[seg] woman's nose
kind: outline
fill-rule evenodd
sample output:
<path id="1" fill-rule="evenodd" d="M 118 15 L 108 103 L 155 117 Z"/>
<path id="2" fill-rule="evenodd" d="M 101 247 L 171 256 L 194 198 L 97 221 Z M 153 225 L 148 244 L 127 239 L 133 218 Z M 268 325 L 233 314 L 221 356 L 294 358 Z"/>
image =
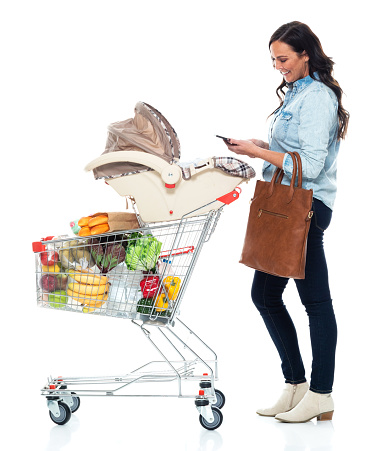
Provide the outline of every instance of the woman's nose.
<path id="1" fill-rule="evenodd" d="M 282 68 L 282 64 L 278 61 L 276 60 L 274 64 L 274 68 L 277 70 L 280 70 Z"/>

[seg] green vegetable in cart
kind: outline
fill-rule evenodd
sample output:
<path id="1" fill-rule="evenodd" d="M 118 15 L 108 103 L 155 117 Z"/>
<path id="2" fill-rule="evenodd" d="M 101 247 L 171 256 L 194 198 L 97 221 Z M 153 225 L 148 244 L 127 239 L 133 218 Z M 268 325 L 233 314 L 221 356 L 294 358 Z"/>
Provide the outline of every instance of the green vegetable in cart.
<path id="1" fill-rule="evenodd" d="M 64 308 L 67 303 L 67 297 L 66 292 L 62 290 L 58 290 L 53 292 L 49 294 L 48 300 L 51 307 L 58 308 Z"/>
<path id="2" fill-rule="evenodd" d="M 153 235 L 149 234 L 130 241 L 126 251 L 126 256 L 125 260 L 128 270 L 144 270 L 151 271 L 155 266 L 160 254 L 162 243 L 157 240 Z"/>
<path id="3" fill-rule="evenodd" d="M 141 298 L 138 303 L 137 312 L 139 313 L 146 314 L 150 314 L 152 310 L 153 302 L 153 298 Z"/>
<path id="4" fill-rule="evenodd" d="M 97 240 L 92 240 L 91 254 L 95 261 L 97 266 L 103 274 L 107 273 L 109 271 L 125 260 L 125 249 L 121 243 L 111 243 L 103 245 Z"/>
<path id="5" fill-rule="evenodd" d="M 168 303 L 164 304 L 165 309 L 161 308 L 159 308 L 153 309 L 154 303 L 154 298 L 143 298 L 138 301 L 137 308 L 137 312 L 143 314 L 149 315 L 152 314 L 155 316 L 157 315 L 163 317 L 170 317 L 171 313 L 170 312 L 167 308 L 168 307 Z M 158 306 L 163 307 L 163 301 L 162 299 L 162 304 Z M 157 307 L 157 306 L 158 300 L 155 305 Z M 159 309 L 160 313 L 158 314 Z"/>

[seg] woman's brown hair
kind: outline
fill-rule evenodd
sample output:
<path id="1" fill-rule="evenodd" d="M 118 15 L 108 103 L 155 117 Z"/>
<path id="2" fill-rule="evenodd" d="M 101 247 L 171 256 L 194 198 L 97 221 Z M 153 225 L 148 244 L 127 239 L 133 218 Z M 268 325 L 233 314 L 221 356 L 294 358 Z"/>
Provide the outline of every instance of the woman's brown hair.
<path id="1" fill-rule="evenodd" d="M 318 38 L 306 24 L 296 21 L 294 21 L 283 25 L 277 29 L 271 37 L 269 43 L 269 49 L 273 42 L 279 41 L 289 45 L 297 53 L 301 54 L 305 51 L 309 57 L 309 74 L 311 78 L 316 79 L 313 73 L 318 72 L 320 81 L 333 90 L 338 100 L 338 115 L 339 125 L 337 139 L 344 139 L 346 135 L 349 121 L 349 113 L 342 107 L 342 96 L 343 92 L 338 82 L 334 79 L 332 75 L 334 63 L 330 57 L 327 57 L 323 50 L 320 42 Z M 280 100 L 280 108 L 284 101 L 285 93 L 282 89 L 287 85 L 284 79 L 275 92 Z"/>

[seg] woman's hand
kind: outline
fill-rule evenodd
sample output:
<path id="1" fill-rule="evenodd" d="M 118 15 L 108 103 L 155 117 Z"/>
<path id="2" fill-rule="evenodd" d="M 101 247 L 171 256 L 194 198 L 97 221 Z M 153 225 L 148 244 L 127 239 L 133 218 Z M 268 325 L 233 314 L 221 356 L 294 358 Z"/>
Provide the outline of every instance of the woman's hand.
<path id="1" fill-rule="evenodd" d="M 284 154 L 285 153 L 269 150 L 269 144 L 262 141 L 254 139 L 248 140 L 241 140 L 229 139 L 230 143 L 226 142 L 226 144 L 229 150 L 239 155 L 244 155 L 248 156 L 252 158 L 260 158 L 280 168 L 283 168 Z"/>
<path id="2" fill-rule="evenodd" d="M 261 140 L 255 139 L 250 139 L 249 141 L 253 142 L 255 145 L 261 148 L 269 150 L 269 145 L 268 143 Z"/>
<path id="3" fill-rule="evenodd" d="M 239 155 L 245 155 L 254 158 L 258 156 L 257 149 L 262 148 L 256 142 L 264 144 L 263 141 L 257 140 L 240 140 L 230 139 L 231 146 L 227 141 L 226 144 L 229 150 Z"/>

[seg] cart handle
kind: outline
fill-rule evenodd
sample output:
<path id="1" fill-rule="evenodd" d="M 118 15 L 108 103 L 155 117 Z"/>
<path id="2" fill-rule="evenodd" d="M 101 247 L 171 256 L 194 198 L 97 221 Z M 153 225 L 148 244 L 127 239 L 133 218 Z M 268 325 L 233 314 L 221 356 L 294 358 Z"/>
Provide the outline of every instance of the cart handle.
<path id="1" fill-rule="evenodd" d="M 194 246 L 189 246 L 185 247 L 176 249 L 173 249 L 172 252 L 170 250 L 166 251 L 164 251 L 160 254 L 159 258 L 163 258 L 166 257 L 179 255 L 183 254 L 187 254 L 194 251 Z"/>
<path id="2" fill-rule="evenodd" d="M 177 165 L 166 162 L 163 158 L 150 154 L 138 151 L 118 151 L 115 152 L 104 154 L 100 156 L 86 165 L 85 171 L 89 171 L 105 164 L 123 162 L 129 162 L 141 164 L 150 167 L 160 174 L 167 188 L 174 188 L 176 183 L 181 179 L 182 175 L 181 168 Z"/>
<path id="3" fill-rule="evenodd" d="M 238 199 L 242 191 L 243 190 L 239 187 L 236 187 L 234 190 L 216 199 L 217 200 L 227 205 L 233 202 Z"/>
<path id="4" fill-rule="evenodd" d="M 41 243 L 43 242 L 53 240 L 54 236 L 48 236 L 50 237 L 42 238 L 41 239 L 41 240 L 37 242 L 32 242 L 32 248 L 34 253 L 42 252 L 45 251 L 46 247 L 46 246 Z"/>

